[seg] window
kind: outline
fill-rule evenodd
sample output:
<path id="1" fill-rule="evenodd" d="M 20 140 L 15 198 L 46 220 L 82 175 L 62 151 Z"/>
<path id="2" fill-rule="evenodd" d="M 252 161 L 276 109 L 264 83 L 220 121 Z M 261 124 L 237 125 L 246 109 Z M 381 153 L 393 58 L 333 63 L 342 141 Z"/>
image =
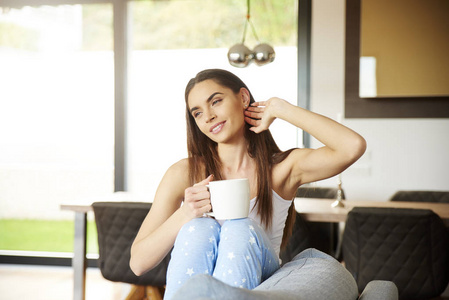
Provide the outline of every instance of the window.
<path id="1" fill-rule="evenodd" d="M 275 47 L 276 57 L 274 63 L 261 67 L 254 65 L 244 69 L 233 68 L 227 61 L 227 51 L 234 44 L 241 42 L 246 13 L 246 3 L 238 0 L 226 1 L 213 0 L 133 1 L 122 0 L 128 3 L 130 20 L 128 86 L 126 113 L 126 141 L 114 138 L 114 68 L 114 51 L 113 3 L 41 6 L 16 8 L 0 7 L 0 104 L 0 219 L 0 241 L 5 240 L 5 220 L 19 221 L 26 219 L 56 222 L 71 222 L 63 233 L 51 231 L 55 226 L 45 229 L 37 243 L 22 244 L 11 250 L 50 251 L 72 251 L 73 213 L 60 211 L 60 204 L 98 195 L 111 194 L 114 190 L 114 144 L 126 142 L 127 187 L 130 192 L 144 195 L 150 202 L 163 174 L 169 166 L 186 155 L 184 88 L 188 80 L 201 70 L 207 68 L 222 68 L 232 71 L 245 81 L 257 100 L 265 100 L 274 95 L 297 104 L 297 0 L 289 0 L 265 2 L 252 6 L 252 20 L 261 41 L 269 43 Z M 277 120 L 270 128 L 281 149 L 297 147 L 298 130 Z M 56 240 L 69 235 L 69 241 L 61 241 L 62 247 L 43 243 L 44 239 Z M 33 232 L 36 223 L 24 223 L 19 236 Z M 252 48 L 258 43 L 249 30 L 245 44 Z M 0 242 L 0 250 L 10 249 Z"/>
<path id="2" fill-rule="evenodd" d="M 0 7 L 0 81 L 2 85 L 0 93 L 0 222 L 8 231 L 0 230 L 0 241 L 8 234 L 14 235 L 14 230 L 24 230 L 12 243 L 20 242 L 21 238 L 32 239 L 13 247 L 2 244 L 0 250 L 17 250 L 69 252 L 73 251 L 73 213 L 60 211 L 61 202 L 74 202 L 84 197 L 113 193 L 114 104 L 112 34 L 112 4 L 96 5 L 71 5 L 12 8 Z M 20 224 L 29 224 L 22 228 L 16 221 L 28 219 Z M 48 221 L 61 222 L 45 227 Z M 65 237 L 69 237 L 67 245 Z"/>
<path id="3" fill-rule="evenodd" d="M 260 40 L 272 44 L 276 52 L 276 60 L 272 63 L 261 68 L 253 64 L 243 69 L 232 67 L 227 60 L 227 52 L 232 45 L 241 42 L 246 14 L 246 1 L 194 0 L 173 1 L 137 1 L 130 4 L 132 33 L 129 69 L 128 127 L 128 187 L 131 192 L 148 195 L 148 199 L 152 200 L 157 187 L 164 173 L 170 165 L 187 156 L 186 139 L 184 89 L 189 79 L 195 76 L 197 72 L 209 68 L 220 68 L 229 70 L 241 78 L 248 86 L 257 101 L 265 100 L 273 96 L 281 97 L 293 103 L 297 104 L 297 2 L 291 0 L 271 1 L 272 7 L 267 7 L 267 3 L 252 5 L 252 20 Z M 297 146 L 297 129 L 277 120 L 270 129 L 279 146 L 285 150 Z M 252 49 L 258 43 L 248 28 L 246 45 Z"/>

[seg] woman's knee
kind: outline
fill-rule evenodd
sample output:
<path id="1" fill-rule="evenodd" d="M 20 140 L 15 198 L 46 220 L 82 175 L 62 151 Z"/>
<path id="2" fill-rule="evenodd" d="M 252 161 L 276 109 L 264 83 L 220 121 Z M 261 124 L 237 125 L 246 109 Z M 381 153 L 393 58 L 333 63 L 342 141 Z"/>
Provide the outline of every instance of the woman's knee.
<path id="1" fill-rule="evenodd" d="M 211 218 L 195 218 L 183 225 L 178 234 L 176 240 L 188 238 L 188 237 L 195 236 L 195 239 L 208 239 L 213 236 L 216 240 L 219 236 L 220 232 L 220 227 L 219 223 L 215 220 Z"/>
<path id="2" fill-rule="evenodd" d="M 250 218 L 243 218 L 239 219 L 227 220 L 223 223 L 222 228 L 224 230 L 232 230 L 247 229 L 251 229 L 255 228 L 259 226 L 257 222 Z"/>
<path id="3" fill-rule="evenodd" d="M 221 228 L 220 242 L 226 243 L 228 241 L 235 244 L 235 246 L 242 245 L 242 242 L 250 242 L 252 241 L 256 242 L 258 238 L 259 226 L 255 221 L 249 218 L 244 218 L 242 219 L 228 220 L 224 222 Z"/>

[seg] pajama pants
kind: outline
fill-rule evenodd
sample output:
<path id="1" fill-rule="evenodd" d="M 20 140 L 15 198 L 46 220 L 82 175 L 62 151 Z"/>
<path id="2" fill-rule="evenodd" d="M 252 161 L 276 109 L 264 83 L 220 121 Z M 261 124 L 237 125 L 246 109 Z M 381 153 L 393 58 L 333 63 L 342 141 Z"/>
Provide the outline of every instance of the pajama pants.
<path id="1" fill-rule="evenodd" d="M 232 286 L 253 289 L 270 276 L 279 268 L 279 260 L 264 230 L 253 220 L 249 218 L 225 221 L 222 226 L 213 218 L 196 218 L 185 224 L 178 233 L 172 252 L 167 274 L 166 289 L 164 299 L 170 299 L 175 293 L 188 279 L 197 274 L 208 274 Z"/>

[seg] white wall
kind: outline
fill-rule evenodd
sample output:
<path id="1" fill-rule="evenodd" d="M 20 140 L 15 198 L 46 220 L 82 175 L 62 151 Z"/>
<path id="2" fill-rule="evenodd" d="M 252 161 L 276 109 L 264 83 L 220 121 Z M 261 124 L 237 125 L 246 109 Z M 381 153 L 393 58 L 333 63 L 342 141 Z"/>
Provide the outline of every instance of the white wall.
<path id="1" fill-rule="evenodd" d="M 449 119 L 347 119 L 343 118 L 342 122 L 346 125 L 360 133 L 367 141 L 368 147 L 364 156 L 356 163 L 342 174 L 343 185 L 347 198 L 357 200 L 373 200 L 386 201 L 396 190 L 449 190 Z M 345 0 L 314 0 L 312 8 L 311 110 L 327 116 L 336 120 L 339 113 L 344 115 L 344 61 L 345 39 Z M 329 179 L 316 185 L 336 185 L 335 179 Z M 319 142 L 312 140 L 312 147 L 319 147 Z"/>

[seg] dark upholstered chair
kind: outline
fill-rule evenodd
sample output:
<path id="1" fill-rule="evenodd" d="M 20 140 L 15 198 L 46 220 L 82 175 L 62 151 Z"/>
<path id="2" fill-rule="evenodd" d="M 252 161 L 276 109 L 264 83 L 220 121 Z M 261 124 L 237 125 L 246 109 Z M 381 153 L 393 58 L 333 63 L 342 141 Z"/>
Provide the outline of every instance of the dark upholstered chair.
<path id="1" fill-rule="evenodd" d="M 449 191 L 420 191 L 409 190 L 405 191 L 399 191 L 394 194 L 390 199 L 392 201 L 399 201 L 420 202 L 430 202 L 445 203 L 449 203 Z"/>
<path id="2" fill-rule="evenodd" d="M 343 257 L 346 267 L 355 278 L 360 292 L 364 289 L 367 283 L 373 280 L 388 280 L 395 283 L 399 291 L 399 299 L 427 299 L 441 295 L 448 284 L 449 278 L 449 237 L 443 221 L 433 211 L 424 209 L 381 208 L 355 207 L 349 212 L 343 237 Z"/>
<path id="3" fill-rule="evenodd" d="M 333 256 L 339 255 L 335 253 L 336 247 L 336 242 L 338 238 L 338 224 L 321 222 L 306 222 L 301 218 L 300 214 L 296 213 L 295 222 L 290 239 L 286 248 L 281 251 L 280 257 L 284 263 L 289 262 L 295 255 L 308 248 L 315 248 Z M 297 192 L 296 197 L 311 198 L 316 198 L 337 199 L 338 192 L 338 188 L 318 187 L 300 187 Z M 344 193 L 342 190 L 342 199 L 344 199 Z"/>
<path id="4" fill-rule="evenodd" d="M 141 276 L 136 276 L 131 270 L 129 266 L 130 256 L 130 248 L 144 219 L 151 207 L 151 203 L 129 202 L 94 202 L 93 207 L 98 234 L 99 256 L 99 267 L 104 278 L 112 281 L 128 283 L 134 285 L 127 299 L 162 299 L 165 287 L 166 279 L 166 272 L 170 256 L 169 254 L 158 266 Z"/>

